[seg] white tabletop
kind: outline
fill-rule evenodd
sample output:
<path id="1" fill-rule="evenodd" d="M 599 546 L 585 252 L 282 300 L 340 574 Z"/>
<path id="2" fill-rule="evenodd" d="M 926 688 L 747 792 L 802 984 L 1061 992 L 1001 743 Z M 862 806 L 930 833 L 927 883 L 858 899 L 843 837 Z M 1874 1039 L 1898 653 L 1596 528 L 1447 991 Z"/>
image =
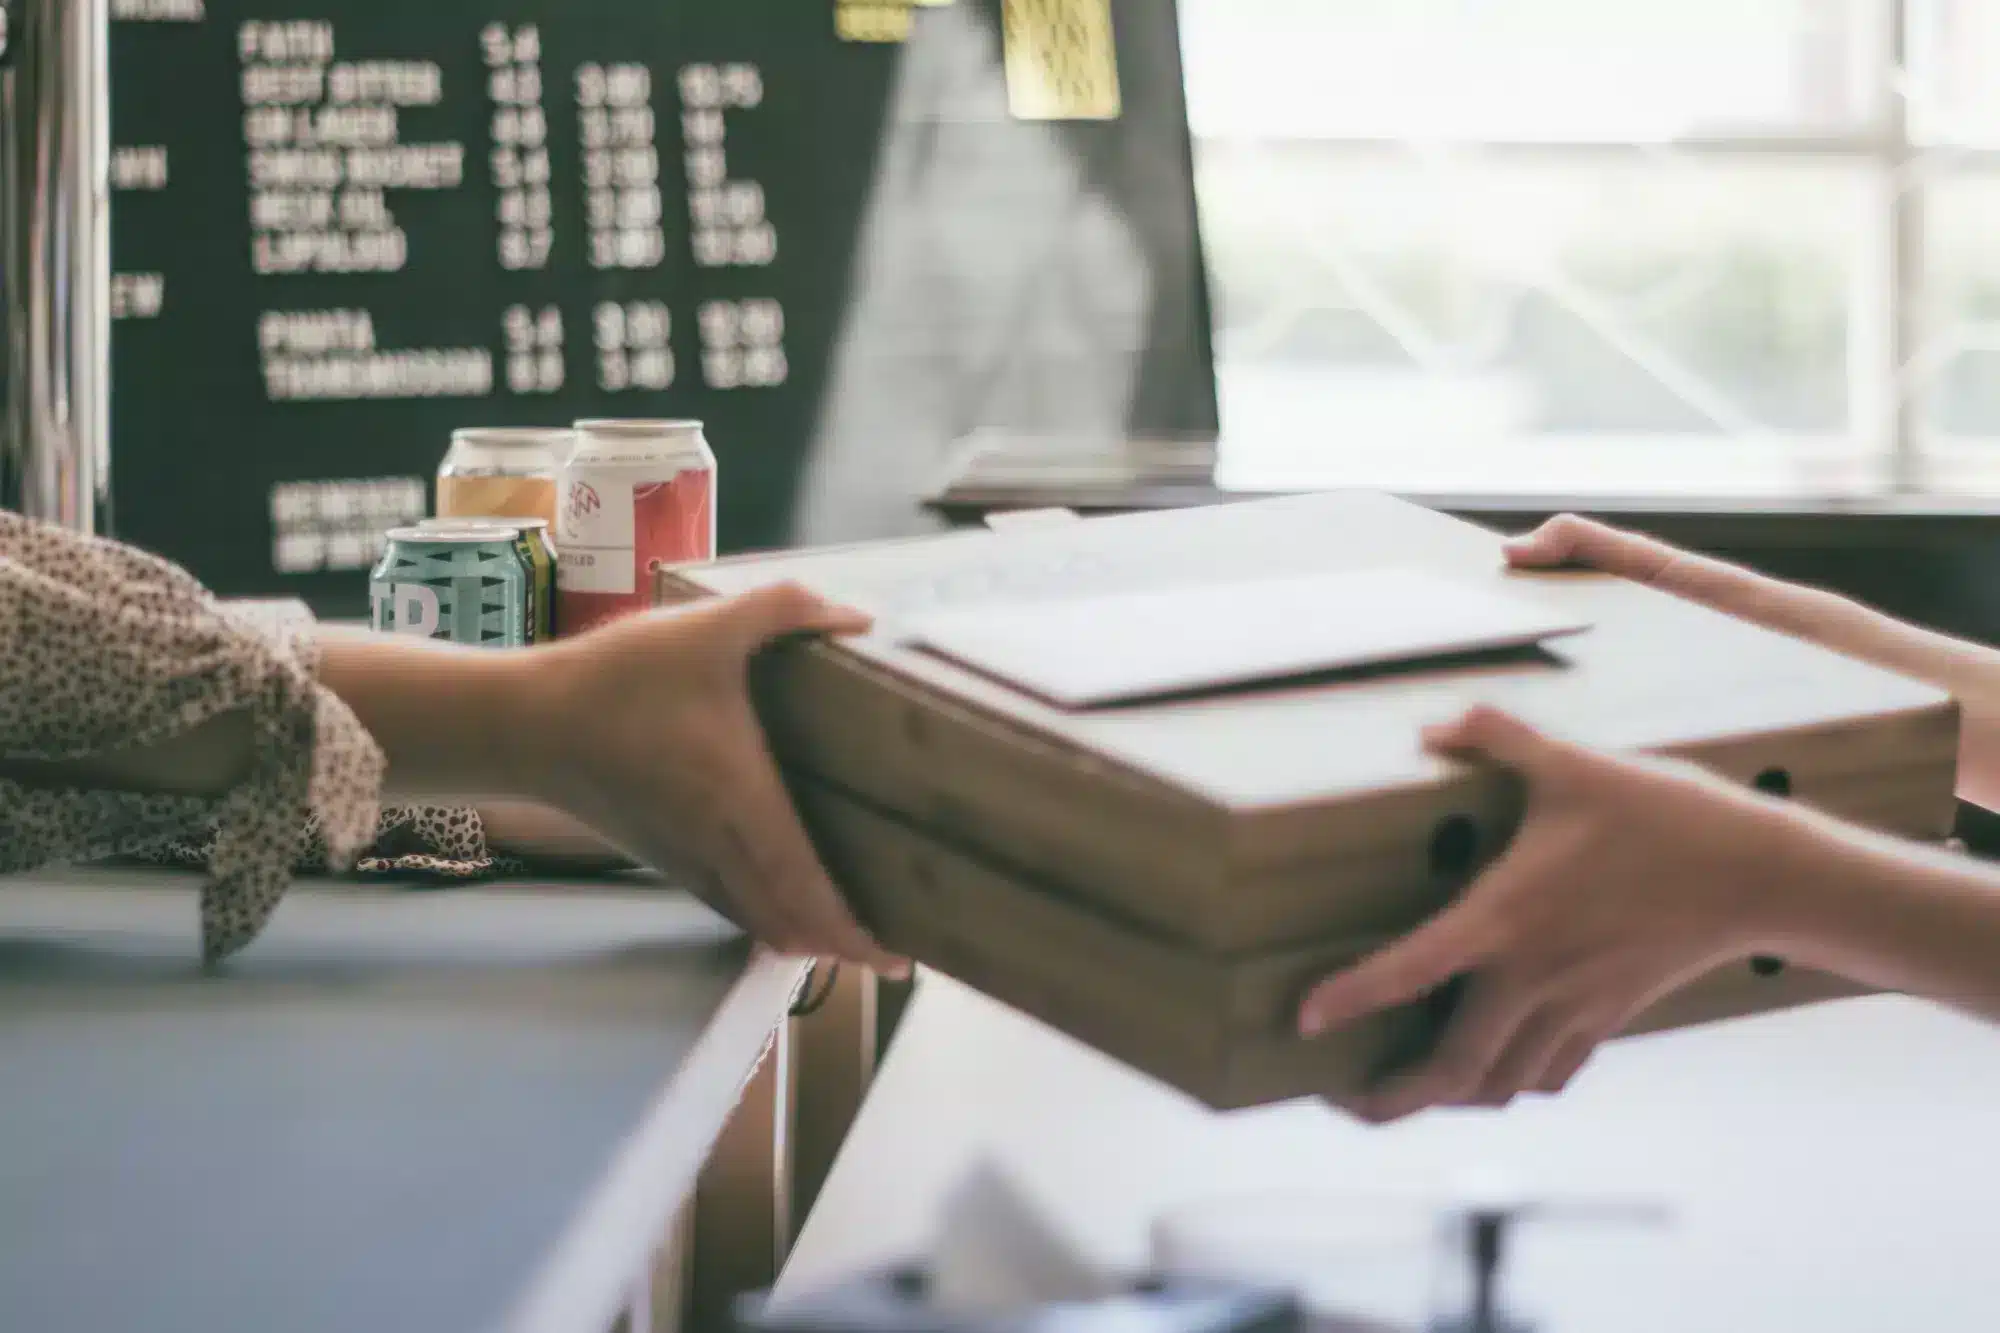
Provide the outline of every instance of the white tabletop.
<path id="1" fill-rule="evenodd" d="M 1605 1050 L 1568 1095 L 1499 1112 L 1444 1112 L 1376 1130 L 1309 1103 L 1221 1117 L 956 984 L 927 974 L 780 1285 L 783 1299 L 925 1248 L 947 1193 L 977 1162 L 996 1164 L 1093 1263 L 1122 1270 L 1146 1263 L 1150 1222 L 1163 1211 L 1201 1197 L 1249 1191 L 1418 1194 L 1451 1189 L 1472 1173 L 1500 1171 L 1536 1191 L 1660 1200 L 1675 1212 L 1674 1228 L 1648 1245 L 1624 1238 L 1561 1276 L 1523 1272 L 1551 1333 L 1809 1330 L 1813 1333 L 1946 1333 L 2000 1328 L 2000 1231 L 2000 1032 L 1905 999 L 1868 999 L 1633 1041 Z"/>

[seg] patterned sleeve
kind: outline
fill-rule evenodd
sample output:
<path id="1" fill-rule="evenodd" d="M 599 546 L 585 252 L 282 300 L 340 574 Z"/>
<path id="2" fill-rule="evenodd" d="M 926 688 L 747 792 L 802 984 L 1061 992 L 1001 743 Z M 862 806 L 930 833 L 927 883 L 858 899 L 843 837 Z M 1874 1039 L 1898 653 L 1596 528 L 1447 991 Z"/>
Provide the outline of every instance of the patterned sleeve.
<path id="1" fill-rule="evenodd" d="M 496 853 L 489 844 L 479 810 L 460 806 L 391 806 L 381 810 L 372 838 L 351 860 L 351 871 L 362 877 L 431 884 L 453 884 L 528 873 L 533 868 L 521 859 Z M 139 858 L 155 864 L 196 870 L 209 866 L 217 837 L 211 828 L 196 834 L 174 838 L 142 853 Z M 317 817 L 309 820 L 294 862 L 295 873 L 305 875 L 327 873 L 341 868 L 330 852 Z"/>
<path id="2" fill-rule="evenodd" d="M 370 840 L 352 857 L 351 868 L 359 876 L 436 883 L 466 882 L 501 875 L 526 873 L 530 868 L 523 861 L 494 853 L 488 842 L 483 818 L 475 807 L 414 805 L 389 807 L 381 810 Z M 317 623 L 301 602 L 223 602 L 223 610 L 242 623 L 297 650 L 307 648 Z M 206 828 L 197 836 L 176 838 L 142 854 L 140 859 L 163 865 L 200 870 L 210 865 L 216 846 L 216 829 Z M 329 846 L 320 816 L 310 813 L 294 861 L 295 874 L 308 875 L 340 871 L 343 859 Z"/>
<path id="3" fill-rule="evenodd" d="M 345 865 L 375 834 L 384 761 L 380 749 L 345 704 L 319 684 L 311 634 L 261 632 L 230 613 L 183 570 L 130 548 L 0 512 L 0 754 L 16 760 L 67 762 L 159 744 L 231 713 L 248 712 L 254 739 L 248 773 L 234 789 L 216 798 L 155 796 L 122 791 L 33 786 L 0 778 L 0 872 L 143 852 L 212 830 L 200 911 L 204 954 L 211 962 L 234 953 L 256 937 L 277 907 L 311 829 L 328 862 Z"/>

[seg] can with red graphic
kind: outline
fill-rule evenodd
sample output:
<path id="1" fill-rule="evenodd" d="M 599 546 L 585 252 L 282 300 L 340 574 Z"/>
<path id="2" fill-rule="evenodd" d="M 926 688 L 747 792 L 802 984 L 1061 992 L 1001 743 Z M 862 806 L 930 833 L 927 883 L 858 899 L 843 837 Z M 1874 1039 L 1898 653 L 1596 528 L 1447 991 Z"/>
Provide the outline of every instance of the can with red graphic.
<path id="1" fill-rule="evenodd" d="M 575 425 L 575 446 L 559 477 L 556 534 L 558 552 L 557 621 L 563 637 L 578 634 L 611 619 L 652 606 L 654 574 L 661 566 L 714 559 L 716 551 L 716 461 L 698 420 L 585 420 Z"/>

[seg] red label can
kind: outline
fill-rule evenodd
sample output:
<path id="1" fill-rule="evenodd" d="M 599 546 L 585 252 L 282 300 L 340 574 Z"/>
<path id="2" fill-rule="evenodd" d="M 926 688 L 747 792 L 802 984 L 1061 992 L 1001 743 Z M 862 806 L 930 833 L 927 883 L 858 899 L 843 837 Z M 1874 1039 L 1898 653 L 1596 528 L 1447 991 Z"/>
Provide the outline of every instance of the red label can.
<path id="1" fill-rule="evenodd" d="M 611 620 L 652 606 L 654 574 L 661 566 L 714 559 L 716 551 L 716 464 L 698 421 L 586 421 L 576 424 L 576 446 L 561 473 L 557 506 L 557 626 L 565 638 Z"/>

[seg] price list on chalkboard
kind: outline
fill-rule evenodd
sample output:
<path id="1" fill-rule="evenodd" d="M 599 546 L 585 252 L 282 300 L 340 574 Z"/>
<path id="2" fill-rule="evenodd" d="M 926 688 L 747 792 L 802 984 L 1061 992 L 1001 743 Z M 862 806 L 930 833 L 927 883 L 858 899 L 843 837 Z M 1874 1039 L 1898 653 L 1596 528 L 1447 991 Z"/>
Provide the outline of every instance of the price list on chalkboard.
<path id="1" fill-rule="evenodd" d="M 586 415 L 699 417 L 720 457 L 722 540 L 728 550 L 885 534 L 912 521 L 924 476 L 953 440 L 980 426 L 1203 428 L 1215 414 L 1172 6 L 1103 1 L 1101 62 L 1120 76 L 1118 114 L 1021 114 L 1022 14 L 1013 2 L 914 4 L 886 40 L 851 40 L 836 0 L 485 0 L 306 0 L 113 0 L 113 528 L 235 595 L 286 593 L 337 613 L 358 605 L 383 529 L 427 512 L 431 472 L 457 426 L 566 424 Z"/>

